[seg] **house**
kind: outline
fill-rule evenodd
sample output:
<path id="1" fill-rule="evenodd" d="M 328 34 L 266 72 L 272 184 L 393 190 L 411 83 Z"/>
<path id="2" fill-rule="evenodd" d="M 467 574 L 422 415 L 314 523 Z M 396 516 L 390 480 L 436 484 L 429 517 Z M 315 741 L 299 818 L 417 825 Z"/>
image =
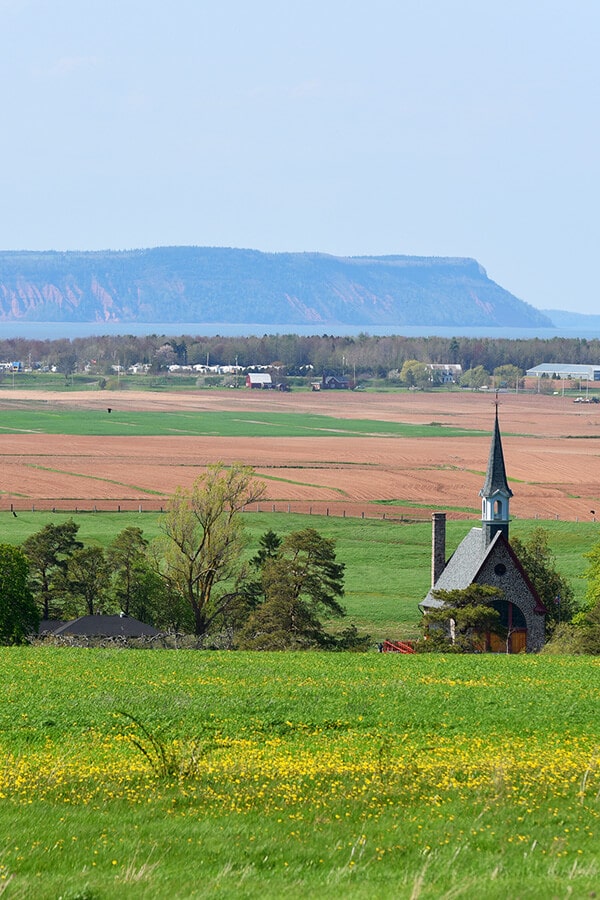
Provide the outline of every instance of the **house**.
<path id="1" fill-rule="evenodd" d="M 509 503 L 513 493 L 507 482 L 497 408 L 485 481 L 480 493 L 482 500 L 481 527 L 475 527 L 470 530 L 449 560 L 445 560 L 445 513 L 434 513 L 432 524 L 432 587 L 419 606 L 424 615 L 429 610 L 444 608 L 444 602 L 432 596 L 434 591 L 463 589 L 472 584 L 486 584 L 503 590 L 503 598 L 492 603 L 499 613 L 502 626 L 508 630 L 508 639 L 492 634 L 485 635 L 486 649 L 495 652 L 537 652 L 544 646 L 546 609 L 509 542 Z"/>
<path id="2" fill-rule="evenodd" d="M 350 389 L 350 380 L 345 376 L 327 375 L 323 374 L 321 384 L 321 389 Z"/>
<path id="3" fill-rule="evenodd" d="M 449 384 L 456 383 L 462 375 L 462 366 L 459 364 L 438 364 L 432 363 L 427 365 L 427 368 L 431 371 L 433 380 L 440 384 Z"/>
<path id="4" fill-rule="evenodd" d="M 272 374 L 260 372 L 262 373 L 248 373 L 246 376 L 246 387 L 253 389 L 272 389 L 273 385 L 271 375 Z"/>
<path id="5" fill-rule="evenodd" d="M 54 622 L 47 620 L 41 623 L 39 633 L 56 637 L 68 636 L 79 637 L 122 637 L 133 638 L 158 636 L 160 633 L 157 629 L 138 620 L 124 615 L 85 615 L 71 621 L 58 621 Z"/>

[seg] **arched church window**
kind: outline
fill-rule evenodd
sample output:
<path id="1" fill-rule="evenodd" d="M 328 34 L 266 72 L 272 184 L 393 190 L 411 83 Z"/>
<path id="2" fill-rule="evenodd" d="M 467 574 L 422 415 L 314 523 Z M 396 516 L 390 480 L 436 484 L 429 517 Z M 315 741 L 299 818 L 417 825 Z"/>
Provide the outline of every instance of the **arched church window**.
<path id="1" fill-rule="evenodd" d="M 502 600 L 497 600 L 492 602 L 491 606 L 500 613 L 500 623 L 502 627 L 507 628 L 511 630 L 516 629 L 526 629 L 526 623 L 525 617 L 521 609 L 510 601 Z"/>

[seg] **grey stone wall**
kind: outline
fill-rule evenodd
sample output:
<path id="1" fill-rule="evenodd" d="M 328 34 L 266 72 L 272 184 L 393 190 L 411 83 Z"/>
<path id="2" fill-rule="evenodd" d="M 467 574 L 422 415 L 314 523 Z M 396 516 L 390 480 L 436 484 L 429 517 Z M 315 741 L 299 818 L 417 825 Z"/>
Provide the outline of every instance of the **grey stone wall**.
<path id="1" fill-rule="evenodd" d="M 545 615 L 535 612 L 536 601 L 520 571 L 513 560 L 505 543 L 499 542 L 488 557 L 476 579 L 477 583 L 490 585 L 501 589 L 504 593 L 505 599 L 519 608 L 524 616 L 527 628 L 527 652 L 538 652 L 545 644 Z M 499 574 L 495 568 L 502 564 L 506 570 L 504 574 Z"/>

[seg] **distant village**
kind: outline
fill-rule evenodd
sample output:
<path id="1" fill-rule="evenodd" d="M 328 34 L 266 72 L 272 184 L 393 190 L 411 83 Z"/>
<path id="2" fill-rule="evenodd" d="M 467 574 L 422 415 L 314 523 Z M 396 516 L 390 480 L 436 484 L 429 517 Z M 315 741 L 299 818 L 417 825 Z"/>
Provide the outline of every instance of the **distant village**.
<path id="1" fill-rule="evenodd" d="M 586 401 L 591 388 L 600 387 L 600 341 L 571 339 L 523 340 L 425 337 L 411 338 L 400 335 L 377 336 L 365 334 L 352 336 L 276 334 L 240 337 L 193 337 L 188 335 L 171 338 L 156 334 L 140 336 L 116 335 L 49 340 L 0 339 L 0 381 L 24 375 L 56 374 L 114 389 L 122 379 L 142 377 L 193 377 L 198 387 L 213 386 L 284 391 L 295 388 L 314 390 L 355 390 L 379 383 L 423 390 L 446 386 L 475 390 L 527 390 L 542 393 L 579 392 Z"/>
<path id="2" fill-rule="evenodd" d="M 531 367 L 523 373 L 512 366 L 500 367 L 490 374 L 483 369 L 463 371 L 462 365 L 457 363 L 420 363 L 414 359 L 413 365 L 387 372 L 387 380 L 406 384 L 410 387 L 424 389 L 442 386 L 454 386 L 482 390 L 526 389 L 540 392 L 543 384 L 545 393 L 558 382 L 564 394 L 565 387 L 578 389 L 588 395 L 575 398 L 577 402 L 599 402 L 596 396 L 589 397 L 589 388 L 600 384 L 600 366 L 550 362 Z M 275 390 L 288 393 L 291 389 L 287 366 L 280 364 L 258 364 L 246 366 L 231 364 L 202 364 L 168 363 L 161 371 L 173 376 L 183 375 L 208 376 L 222 380 L 224 387 L 245 387 L 252 390 Z M 340 374 L 325 370 L 318 378 L 311 363 L 295 369 L 294 376 L 307 381 L 312 391 L 360 389 L 361 383 L 355 375 Z M 20 360 L 0 361 L 0 379 L 5 375 L 16 375 L 36 372 L 57 374 L 61 371 L 59 365 L 27 364 Z M 128 376 L 147 376 L 155 370 L 151 363 L 135 363 L 125 366 L 114 362 L 110 367 L 111 373 L 118 378 Z M 97 367 L 92 363 L 85 363 L 81 374 L 93 375 Z"/>

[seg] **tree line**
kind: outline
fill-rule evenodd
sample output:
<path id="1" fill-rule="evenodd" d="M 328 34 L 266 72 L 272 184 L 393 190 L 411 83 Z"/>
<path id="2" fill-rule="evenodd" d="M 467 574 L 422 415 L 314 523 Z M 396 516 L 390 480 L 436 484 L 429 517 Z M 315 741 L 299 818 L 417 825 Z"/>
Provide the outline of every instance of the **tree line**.
<path id="1" fill-rule="evenodd" d="M 155 334 L 143 336 L 124 335 L 48 340 L 13 338 L 0 340 L 0 361 L 21 361 L 34 367 L 55 367 L 66 374 L 87 370 L 100 374 L 111 374 L 114 366 L 128 367 L 138 363 L 151 367 L 151 371 L 158 372 L 172 364 L 197 365 L 282 366 L 289 375 L 306 374 L 306 367 L 311 366 L 315 371 L 366 377 L 387 377 L 390 372 L 401 371 L 407 360 L 427 364 L 459 364 L 464 372 L 481 367 L 487 374 L 502 366 L 514 366 L 522 372 L 545 361 L 578 364 L 598 364 L 600 360 L 600 341 L 580 338 L 520 339 L 493 338 L 376 336 L 362 333 L 355 336 L 276 334 L 240 337 L 182 335 L 168 338 Z"/>
<path id="2" fill-rule="evenodd" d="M 281 536 L 270 530 L 261 537 L 253 557 L 247 552 L 242 513 L 244 507 L 261 500 L 265 489 L 250 466 L 215 463 L 188 488 L 178 488 L 160 522 L 160 535 L 149 543 L 140 528 L 131 525 L 119 532 L 106 548 L 83 544 L 78 537 L 79 526 L 72 518 L 60 524 L 49 523 L 17 547 L 0 543 L 0 643 L 22 643 L 38 631 L 40 620 L 63 620 L 85 615 L 119 613 L 136 618 L 163 631 L 196 635 L 198 646 L 207 646 L 217 636 L 222 647 L 263 650 L 314 649 L 368 649 L 370 636 L 359 636 L 353 625 L 333 636 L 327 626 L 332 619 L 345 616 L 343 603 L 345 566 L 336 559 L 335 542 L 309 527 Z M 538 526 L 525 541 L 515 537 L 510 541 L 547 611 L 546 624 L 550 650 L 600 653 L 600 542 L 588 552 L 586 603 L 578 610 L 571 585 L 556 569 L 555 559 L 548 545 L 548 533 Z M 436 592 L 446 606 L 423 617 L 430 638 L 419 649 L 450 651 L 474 651 L 483 632 L 502 632 L 495 604 L 502 594 L 490 586 L 473 585 L 463 591 Z"/>
<path id="3" fill-rule="evenodd" d="M 27 538 L 19 548 L 0 544 L 0 642 L 19 643 L 38 631 L 40 621 L 64 620 L 86 615 L 119 613 L 136 618 L 165 632 L 193 634 L 204 646 L 215 634 L 230 647 L 254 649 L 366 649 L 370 637 L 360 637 L 352 626 L 334 638 L 325 627 L 330 617 L 343 618 L 344 565 L 336 560 L 335 542 L 309 527 L 282 537 L 271 531 L 261 537 L 256 554 L 248 560 L 241 512 L 245 506 L 262 498 L 265 487 L 255 479 L 252 468 L 237 463 L 228 468 L 217 462 L 197 478 L 190 489 L 178 488 L 161 522 L 161 535 L 150 543 L 138 527 L 130 526 L 121 531 L 106 548 L 95 545 L 85 546 L 78 538 L 79 526 L 71 519 L 59 524 L 50 523 Z"/>

